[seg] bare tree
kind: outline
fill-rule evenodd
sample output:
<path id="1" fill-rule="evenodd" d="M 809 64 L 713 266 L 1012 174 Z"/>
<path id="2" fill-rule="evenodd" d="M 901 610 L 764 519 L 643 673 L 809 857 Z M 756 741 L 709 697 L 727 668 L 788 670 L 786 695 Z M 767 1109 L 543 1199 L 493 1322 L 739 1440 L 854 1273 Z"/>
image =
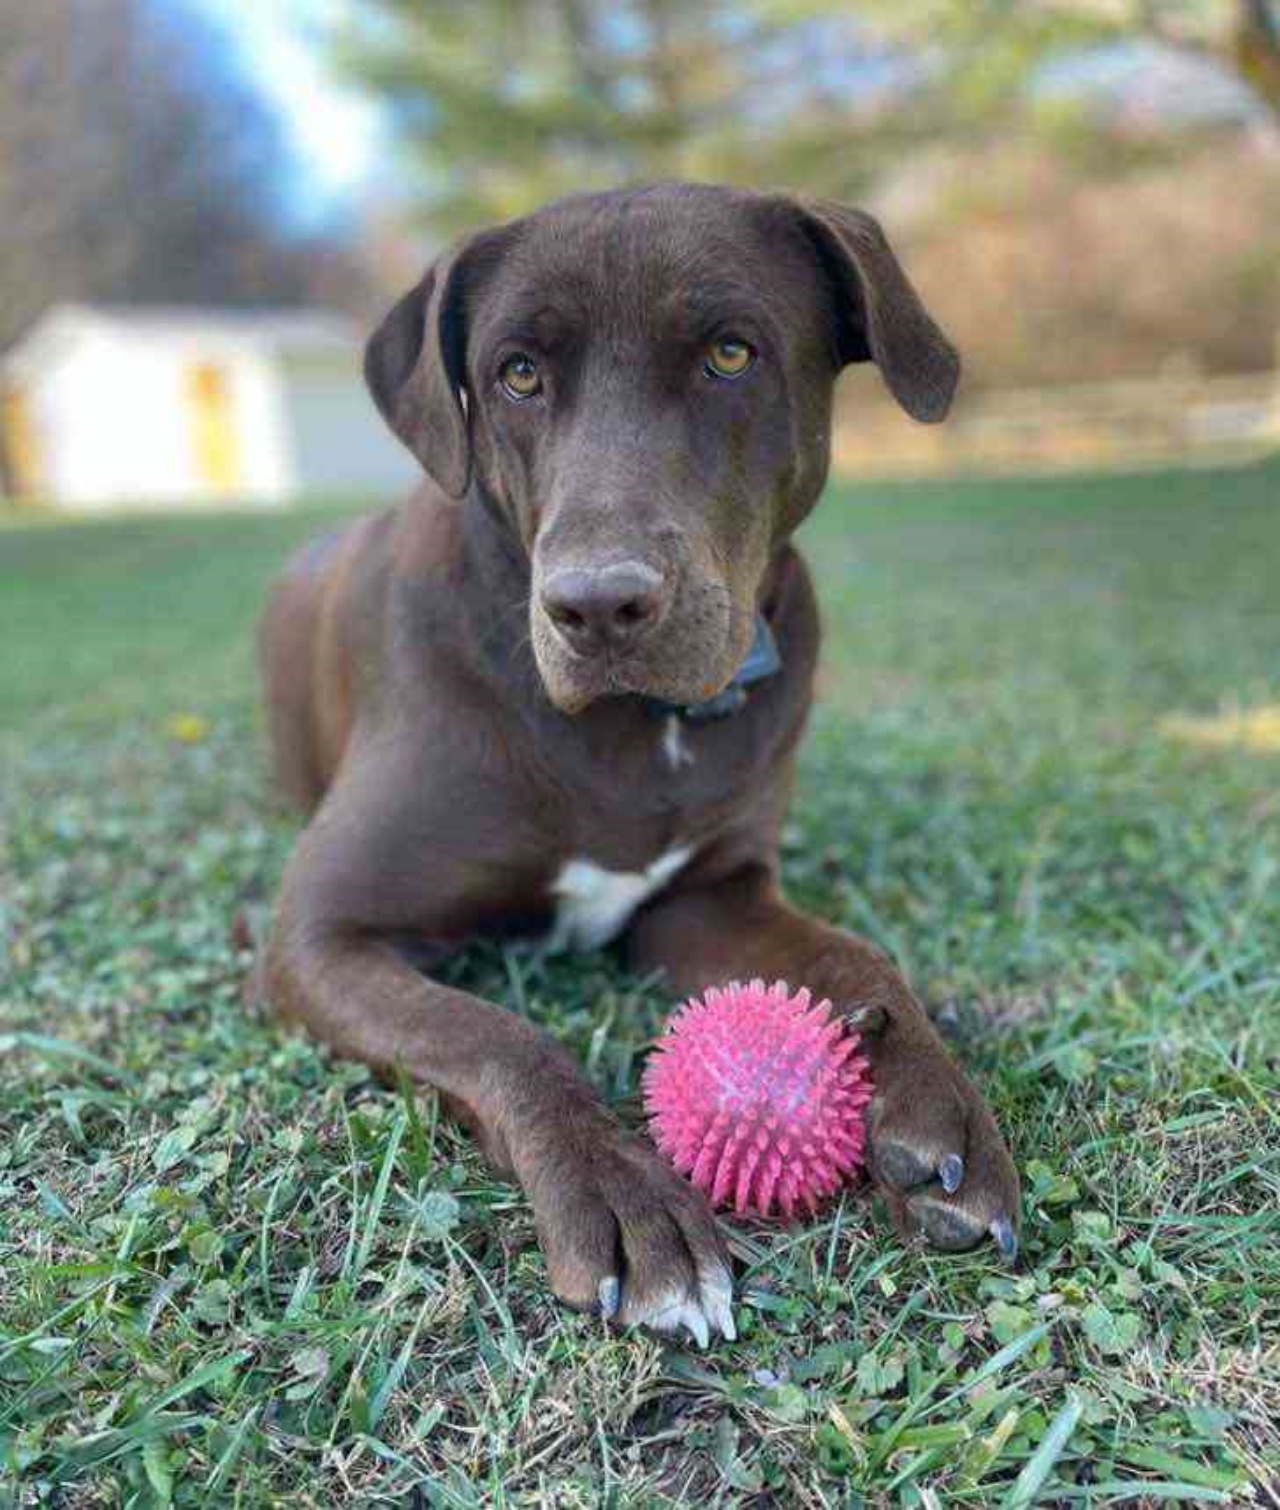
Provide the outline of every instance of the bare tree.
<path id="1" fill-rule="evenodd" d="M 189 8 L 143 0 L 0 0 L 0 220 L 5 248 L 0 267 L 0 345 L 56 299 L 252 303 L 305 297 L 320 267 L 335 257 L 291 233 L 281 209 L 293 170 L 279 125 L 241 76 L 225 38 Z"/>

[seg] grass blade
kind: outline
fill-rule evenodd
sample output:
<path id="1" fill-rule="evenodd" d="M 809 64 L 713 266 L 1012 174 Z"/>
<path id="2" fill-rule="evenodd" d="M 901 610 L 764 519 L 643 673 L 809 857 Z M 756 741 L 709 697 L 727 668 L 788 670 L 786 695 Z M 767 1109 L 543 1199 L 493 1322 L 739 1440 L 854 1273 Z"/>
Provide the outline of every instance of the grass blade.
<path id="1" fill-rule="evenodd" d="M 353 1282 L 357 1281 L 365 1268 L 378 1233 L 379 1222 L 393 1172 L 397 1153 L 406 1129 L 406 1119 L 402 1111 L 390 1132 L 375 1186 L 363 1215 L 363 1229 L 350 1277 Z"/>
<path id="2" fill-rule="evenodd" d="M 1083 1413 L 1083 1402 L 1078 1396 L 1072 1395 L 1056 1416 L 1036 1451 L 1024 1466 L 1010 1492 L 1002 1502 L 1002 1510 L 1026 1510 L 1034 1504 L 1038 1494 L 1064 1450 Z"/>
<path id="3" fill-rule="evenodd" d="M 1237 1504 L 1238 1500 L 1233 1493 L 1184 1482 L 1143 1480 L 1097 1482 L 1090 1486 L 1090 1492 L 1098 1500 L 1105 1500 L 1107 1504 L 1120 1503 L 1129 1500 L 1140 1500 L 1146 1503 L 1164 1502 L 1169 1503 L 1190 1502 L 1199 1504 L 1210 1503 Z"/>
<path id="4" fill-rule="evenodd" d="M 131 1087 L 138 1086 L 137 1077 L 123 1067 L 115 1065 L 77 1044 L 49 1036 L 26 1031 L 19 1031 L 0 1035 L 0 1053 L 17 1046 L 24 1047 L 36 1054 L 71 1060 L 94 1070 L 100 1075 Z"/>
<path id="5" fill-rule="evenodd" d="M 209 1503 L 211 1496 L 215 1495 L 231 1471 L 242 1452 L 245 1438 L 249 1430 L 256 1420 L 261 1409 L 261 1405 L 253 1405 L 245 1414 L 237 1425 L 229 1443 L 214 1467 L 208 1481 L 205 1503 Z"/>
<path id="6" fill-rule="evenodd" d="M 1195 1461 L 1153 1446 L 1139 1444 L 1122 1447 L 1116 1454 L 1121 1460 L 1136 1466 L 1167 1474 L 1171 1478 L 1191 1484 L 1226 1491 L 1240 1488 L 1241 1477 L 1231 1472 L 1208 1467 Z"/>

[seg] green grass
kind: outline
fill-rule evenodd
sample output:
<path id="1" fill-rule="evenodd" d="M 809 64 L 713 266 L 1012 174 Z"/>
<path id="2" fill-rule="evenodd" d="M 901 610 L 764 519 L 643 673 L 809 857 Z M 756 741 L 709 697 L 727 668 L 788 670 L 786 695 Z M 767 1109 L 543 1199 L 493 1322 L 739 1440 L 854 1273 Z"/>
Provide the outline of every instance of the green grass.
<path id="1" fill-rule="evenodd" d="M 859 1193 L 817 1223 L 789 1231 L 739 1226 L 741 1341 L 702 1354 L 604 1330 L 550 1302 L 527 1208 L 451 1127 L 243 1009 L 230 920 L 244 899 L 269 896 L 294 831 L 264 793 L 249 636 L 264 584 L 291 544 L 334 516 L 331 512 L 117 522 L 0 531 L 0 704 L 4 758 L 0 923 L 0 1504 L 117 1505 L 1081 1505 L 1277 1501 L 1280 1122 L 1280 755 L 1179 744 L 1160 730 L 1163 717 L 1280 702 L 1280 469 L 1235 472 L 833 490 L 806 536 L 821 582 L 828 635 L 823 690 L 785 855 L 790 890 L 811 907 L 865 932 L 898 955 L 989 1095 L 1026 1174 L 1025 1266 L 903 1250 Z M 480 947 L 457 968 L 470 982 L 562 1035 L 631 1120 L 640 1057 L 667 1004 L 604 958 L 550 963 Z M 186 712 L 208 720 L 204 738 L 184 744 L 170 724 Z"/>

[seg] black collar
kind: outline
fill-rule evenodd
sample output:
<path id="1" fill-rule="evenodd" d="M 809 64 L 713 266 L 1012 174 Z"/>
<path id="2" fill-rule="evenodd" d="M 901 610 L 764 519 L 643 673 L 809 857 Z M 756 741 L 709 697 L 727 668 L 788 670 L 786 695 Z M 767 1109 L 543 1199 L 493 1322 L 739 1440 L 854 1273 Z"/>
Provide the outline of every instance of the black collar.
<path id="1" fill-rule="evenodd" d="M 684 705 L 653 699 L 648 700 L 650 708 L 658 715 L 674 715 L 692 723 L 708 722 L 731 716 L 739 712 L 746 704 L 749 687 L 774 675 L 781 669 L 782 663 L 773 634 L 763 615 L 757 612 L 755 623 L 755 636 L 750 650 L 730 683 L 718 694 L 699 703 Z"/>

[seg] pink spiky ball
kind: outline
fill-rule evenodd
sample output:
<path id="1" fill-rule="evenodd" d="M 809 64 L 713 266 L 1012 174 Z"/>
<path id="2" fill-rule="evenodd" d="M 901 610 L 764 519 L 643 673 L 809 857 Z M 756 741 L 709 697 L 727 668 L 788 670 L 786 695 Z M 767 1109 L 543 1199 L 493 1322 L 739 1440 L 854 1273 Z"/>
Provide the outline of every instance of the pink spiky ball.
<path id="1" fill-rule="evenodd" d="M 812 1215 L 863 1160 L 865 1108 L 872 1095 L 867 1058 L 858 1053 L 858 1036 L 831 1015 L 830 1001 L 813 1002 L 806 988 L 792 994 L 784 981 L 768 987 L 759 979 L 710 989 L 675 1012 L 643 1071 L 643 1094 L 652 1136 L 659 1149 L 716 1205 L 768 1217 L 776 1207 L 788 1221 L 801 1206 Z"/>

